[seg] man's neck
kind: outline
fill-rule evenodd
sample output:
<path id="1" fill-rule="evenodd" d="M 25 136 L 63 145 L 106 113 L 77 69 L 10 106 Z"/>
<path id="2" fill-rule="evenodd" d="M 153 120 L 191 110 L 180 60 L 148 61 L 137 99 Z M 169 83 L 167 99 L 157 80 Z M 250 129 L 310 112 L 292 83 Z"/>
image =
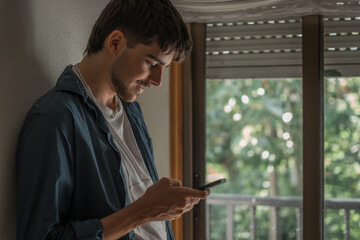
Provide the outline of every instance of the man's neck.
<path id="1" fill-rule="evenodd" d="M 111 87 L 111 78 L 110 63 L 104 59 L 100 52 L 99 54 L 94 54 L 90 56 L 85 56 L 82 61 L 77 65 L 84 79 L 84 80 L 91 90 L 95 98 L 99 100 L 103 104 L 108 107 L 114 110 L 116 109 L 116 101 L 113 100 L 116 94 Z"/>

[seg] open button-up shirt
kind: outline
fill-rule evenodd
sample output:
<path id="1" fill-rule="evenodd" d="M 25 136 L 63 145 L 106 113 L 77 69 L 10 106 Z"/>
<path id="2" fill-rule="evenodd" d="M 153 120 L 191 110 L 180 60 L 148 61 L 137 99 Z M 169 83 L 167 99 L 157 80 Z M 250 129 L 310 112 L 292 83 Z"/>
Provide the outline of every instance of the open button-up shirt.
<path id="1" fill-rule="evenodd" d="M 117 211 L 129 204 L 121 163 L 120 155 L 109 130 L 106 121 L 98 108 L 87 94 L 85 88 L 72 70 L 72 66 L 68 66 L 59 78 L 55 87 L 38 100 L 33 106 L 27 116 L 19 137 L 17 153 L 18 204 L 17 217 L 17 239 L 35 240 L 44 239 L 78 239 L 95 240 L 103 239 L 103 229 L 100 219 Z M 154 164 L 152 142 L 145 124 L 140 107 L 137 102 L 127 103 L 123 101 L 123 105 L 130 122 L 131 127 L 142 156 L 154 183 L 158 180 L 157 172 Z M 174 239 L 169 222 L 166 222 L 168 240 Z M 135 239 L 133 231 L 119 239 L 124 240 L 131 240 Z"/>

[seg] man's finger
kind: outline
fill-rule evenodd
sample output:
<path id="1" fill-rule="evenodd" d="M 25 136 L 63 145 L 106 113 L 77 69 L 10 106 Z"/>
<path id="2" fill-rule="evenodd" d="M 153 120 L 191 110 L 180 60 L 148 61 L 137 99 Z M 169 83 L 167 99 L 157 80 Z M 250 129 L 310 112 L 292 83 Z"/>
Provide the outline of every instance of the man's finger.
<path id="1" fill-rule="evenodd" d="M 172 179 L 172 185 L 175 186 L 181 187 L 182 186 L 182 182 L 176 179 Z"/>
<path id="2" fill-rule="evenodd" d="M 207 198 L 208 194 L 209 196 L 209 191 L 204 191 L 188 188 L 186 188 L 186 192 L 190 198 L 197 199 L 203 199 Z"/>

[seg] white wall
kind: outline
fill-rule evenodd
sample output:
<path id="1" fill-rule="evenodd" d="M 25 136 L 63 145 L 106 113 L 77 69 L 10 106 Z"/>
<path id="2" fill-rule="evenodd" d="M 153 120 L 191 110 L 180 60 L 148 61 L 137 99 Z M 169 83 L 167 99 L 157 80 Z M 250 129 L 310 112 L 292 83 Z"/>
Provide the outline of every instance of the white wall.
<path id="1" fill-rule="evenodd" d="M 15 186 L 16 182 L 15 167 L 15 150 L 18 134 L 26 113 L 34 101 L 54 85 L 57 78 L 66 65 L 75 63 L 81 60 L 83 51 L 86 45 L 91 28 L 99 14 L 108 0 L 78 0 L 74 1 L 66 0 L 0 0 L 0 98 L 0 195 L 0 233 L 1 239 L 10 240 L 15 239 L 15 227 L 16 201 Z M 166 115 L 161 121 L 152 115 L 151 105 L 149 110 L 144 111 L 146 116 L 153 138 L 154 144 L 161 146 L 160 151 L 156 148 L 157 164 L 161 167 L 160 176 L 168 175 L 168 167 L 163 167 L 169 163 L 162 164 L 162 156 L 166 162 L 168 157 L 164 150 L 167 146 L 168 142 L 160 131 L 166 131 L 167 114 L 163 112 L 157 114 Z M 160 104 L 165 104 L 162 109 L 168 109 L 165 98 L 159 99 L 160 95 L 167 96 L 165 85 L 164 87 L 165 93 L 153 92 L 158 96 L 153 100 Z M 145 102 L 150 103 L 151 95 L 147 95 Z M 143 106 L 143 110 L 148 106 Z"/>
<path id="2" fill-rule="evenodd" d="M 169 149 L 170 148 L 169 123 L 169 73 L 167 68 L 164 73 L 163 80 L 161 87 L 155 87 L 153 86 L 149 89 L 145 89 L 144 93 L 140 96 L 138 100 L 141 106 L 146 123 L 153 142 L 155 162 L 160 177 L 169 176 L 169 158 L 170 154 Z"/>

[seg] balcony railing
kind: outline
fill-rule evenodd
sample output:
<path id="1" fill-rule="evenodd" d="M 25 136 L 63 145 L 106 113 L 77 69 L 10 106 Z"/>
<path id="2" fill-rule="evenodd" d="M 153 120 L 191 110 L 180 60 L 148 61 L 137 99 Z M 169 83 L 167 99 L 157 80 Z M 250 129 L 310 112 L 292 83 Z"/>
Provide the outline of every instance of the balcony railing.
<path id="1" fill-rule="evenodd" d="M 297 224 L 296 235 L 297 240 L 302 240 L 302 197 L 262 197 L 227 194 L 211 194 L 207 200 L 206 209 L 208 217 L 211 204 L 212 205 L 221 205 L 226 206 L 227 211 L 226 230 L 226 240 L 233 240 L 234 228 L 233 219 L 235 206 L 248 206 L 251 212 L 250 239 L 255 240 L 256 238 L 256 207 L 261 206 L 270 207 L 274 209 L 275 222 L 274 226 L 271 226 L 271 230 L 276 239 L 280 239 L 279 222 L 279 212 L 280 208 L 288 207 L 296 209 L 296 220 Z M 360 210 L 360 199 L 325 199 L 325 209 L 342 209 L 345 211 L 344 218 L 345 225 L 344 238 L 346 240 L 350 240 L 350 210 Z M 209 239 L 209 218 L 207 221 L 207 239 Z"/>

